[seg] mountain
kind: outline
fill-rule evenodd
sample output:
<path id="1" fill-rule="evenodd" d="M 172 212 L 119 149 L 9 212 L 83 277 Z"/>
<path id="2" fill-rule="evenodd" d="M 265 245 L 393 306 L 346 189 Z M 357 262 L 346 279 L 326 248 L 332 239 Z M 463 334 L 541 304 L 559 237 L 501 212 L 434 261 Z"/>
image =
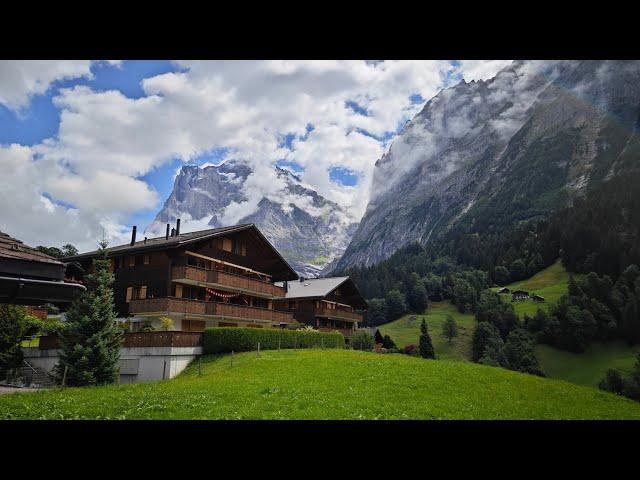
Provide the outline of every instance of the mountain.
<path id="1" fill-rule="evenodd" d="M 306 277 L 314 277 L 320 275 L 323 269 L 343 253 L 356 227 L 355 223 L 339 205 L 323 197 L 293 173 L 275 166 L 275 176 L 283 185 L 276 195 L 262 196 L 254 212 L 239 219 L 236 223 L 254 223 L 299 274 Z M 163 234 L 166 223 L 174 223 L 177 218 L 181 218 L 184 226 L 183 231 L 190 228 L 211 228 L 221 226 L 228 206 L 248 201 L 247 179 L 253 172 L 250 166 L 238 161 L 228 161 L 221 164 L 203 167 L 193 166 L 183 166 L 175 180 L 173 190 L 153 222 L 145 231 Z"/>
<path id="2" fill-rule="evenodd" d="M 357 265 L 371 265 L 387 258 L 402 246 L 415 242 L 426 245 L 454 232 L 470 233 L 497 232 L 503 227 L 546 216 L 602 182 L 627 169 L 640 166 L 640 61 L 516 61 L 489 80 L 458 84 L 439 93 L 404 127 L 375 166 L 371 198 L 363 217 L 336 269 L 341 270 Z"/>

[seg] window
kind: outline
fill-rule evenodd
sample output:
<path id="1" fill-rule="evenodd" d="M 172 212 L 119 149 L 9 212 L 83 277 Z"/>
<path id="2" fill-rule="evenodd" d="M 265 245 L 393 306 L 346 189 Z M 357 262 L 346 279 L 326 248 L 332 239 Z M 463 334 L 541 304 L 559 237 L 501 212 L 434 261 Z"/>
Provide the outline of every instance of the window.
<path id="1" fill-rule="evenodd" d="M 224 238 L 222 244 L 222 248 L 224 251 L 231 252 L 232 250 L 232 240 L 228 238 Z"/>
<path id="2" fill-rule="evenodd" d="M 136 255 L 135 258 L 135 266 L 139 266 L 144 264 L 144 255 Z"/>
<path id="3" fill-rule="evenodd" d="M 135 264 L 135 257 L 133 256 L 129 256 L 128 259 L 128 265 L 129 267 L 133 267 Z"/>
<path id="4" fill-rule="evenodd" d="M 150 256 L 149 254 L 145 254 L 144 257 L 143 263 L 146 265 L 150 264 Z"/>

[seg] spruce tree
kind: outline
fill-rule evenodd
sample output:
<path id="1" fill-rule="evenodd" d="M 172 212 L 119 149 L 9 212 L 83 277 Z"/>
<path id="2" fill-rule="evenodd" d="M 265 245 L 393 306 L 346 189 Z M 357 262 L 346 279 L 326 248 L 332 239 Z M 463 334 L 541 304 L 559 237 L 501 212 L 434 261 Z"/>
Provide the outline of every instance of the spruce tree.
<path id="1" fill-rule="evenodd" d="M 85 282 L 87 290 L 74 300 L 66 315 L 67 327 L 60 334 L 62 351 L 57 369 L 58 376 L 62 377 L 66 368 L 66 384 L 75 386 L 108 384 L 116 381 L 118 374 L 118 364 L 120 352 L 122 331 L 116 326 L 112 286 L 114 279 L 109 270 L 109 261 L 106 257 L 106 241 L 101 241 L 100 246 L 100 256 L 93 261 L 93 273 L 86 275 Z"/>
<path id="2" fill-rule="evenodd" d="M 427 325 L 425 320 L 423 317 L 421 325 L 421 332 L 419 340 L 419 348 L 420 356 L 423 358 L 435 359 L 435 354 L 434 350 L 430 336 L 428 332 Z"/>

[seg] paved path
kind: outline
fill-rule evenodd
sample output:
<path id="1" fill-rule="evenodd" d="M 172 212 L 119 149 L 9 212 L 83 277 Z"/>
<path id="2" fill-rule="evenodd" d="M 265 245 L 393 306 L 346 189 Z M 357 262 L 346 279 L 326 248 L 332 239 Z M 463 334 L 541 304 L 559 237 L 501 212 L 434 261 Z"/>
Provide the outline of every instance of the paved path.
<path id="1" fill-rule="evenodd" d="M 0 395 L 13 393 L 16 392 L 34 392 L 38 390 L 39 389 L 33 388 L 20 388 L 10 387 L 0 386 Z"/>

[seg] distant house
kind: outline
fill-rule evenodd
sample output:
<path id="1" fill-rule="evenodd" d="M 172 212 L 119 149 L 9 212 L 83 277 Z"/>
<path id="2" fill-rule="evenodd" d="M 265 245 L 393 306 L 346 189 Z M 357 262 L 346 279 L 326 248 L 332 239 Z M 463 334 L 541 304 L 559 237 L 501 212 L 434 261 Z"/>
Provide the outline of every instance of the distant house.
<path id="1" fill-rule="evenodd" d="M 25 244 L 21 241 L 0 231 L 0 303 L 27 305 L 41 305 L 47 303 L 59 305 L 70 303 L 76 295 L 84 291 L 85 287 L 79 284 L 65 281 L 65 264 Z"/>
<path id="2" fill-rule="evenodd" d="M 499 294 L 506 294 L 510 293 L 510 292 L 509 288 L 505 287 L 501 287 L 497 292 Z"/>
<path id="3" fill-rule="evenodd" d="M 533 301 L 543 303 L 541 302 L 545 302 L 545 298 L 542 296 L 534 294 L 532 297 Z"/>
<path id="4" fill-rule="evenodd" d="M 292 312 L 296 321 L 310 325 L 322 331 L 332 331 L 336 330 L 342 333 L 347 341 L 349 341 L 363 316 L 355 310 L 366 310 L 368 306 L 352 280 L 348 277 L 329 277 L 308 279 L 302 278 L 298 281 L 282 282 L 277 282 L 276 285 L 284 287 L 285 293 L 284 298 L 276 300 L 275 305 L 280 310 Z"/>
<path id="5" fill-rule="evenodd" d="M 515 301 L 519 301 L 529 299 L 529 292 L 520 290 L 516 290 L 512 292 L 512 300 Z"/>

